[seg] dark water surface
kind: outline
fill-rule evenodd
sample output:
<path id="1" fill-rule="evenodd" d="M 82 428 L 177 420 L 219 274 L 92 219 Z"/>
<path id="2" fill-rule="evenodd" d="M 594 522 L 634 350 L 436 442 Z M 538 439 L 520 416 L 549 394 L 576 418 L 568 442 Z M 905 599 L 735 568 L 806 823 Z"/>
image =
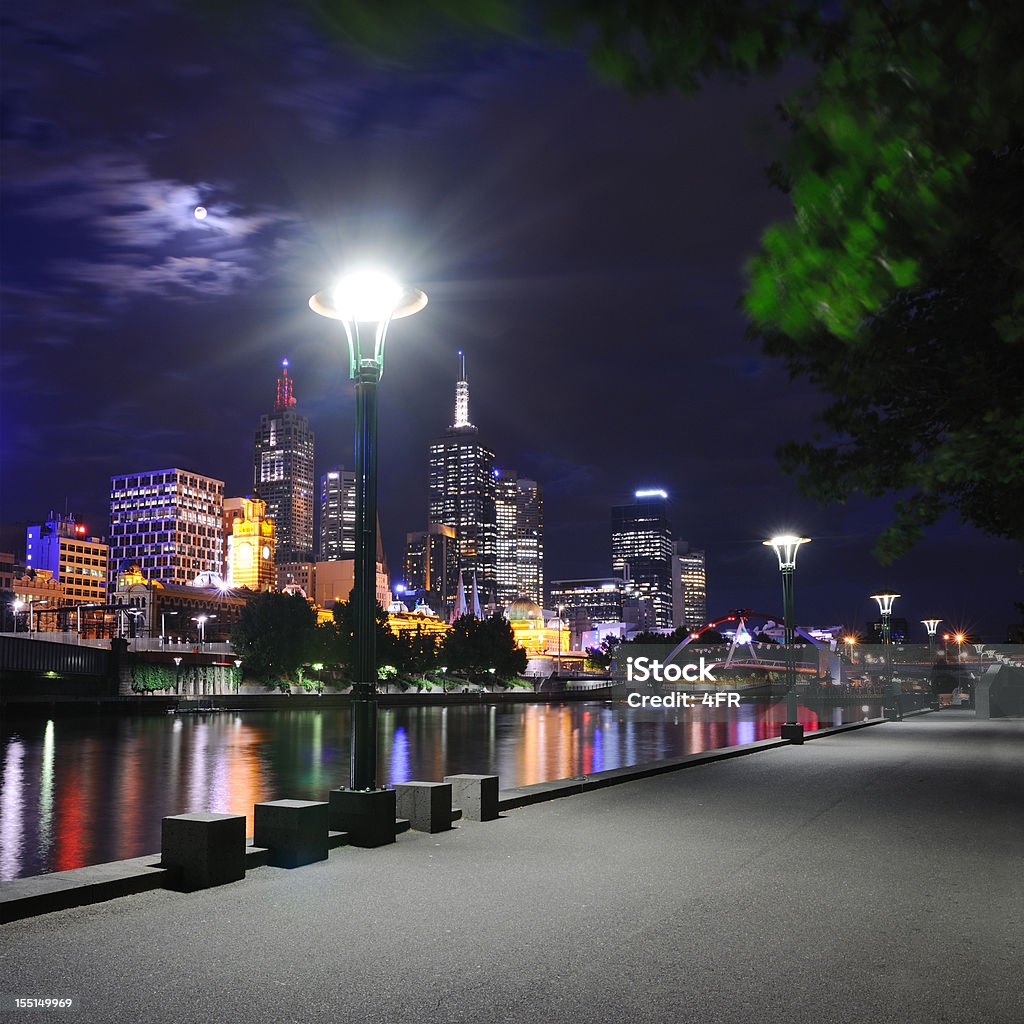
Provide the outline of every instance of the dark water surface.
<path id="1" fill-rule="evenodd" d="M 171 716 L 106 716 L 6 719 L 0 729 L 0 881 L 158 852 L 161 817 L 184 812 L 215 811 L 247 814 L 250 835 L 254 802 L 284 798 L 325 800 L 330 789 L 348 782 L 349 713 L 347 708 L 227 712 Z M 778 703 L 753 703 L 730 709 L 697 708 L 677 711 L 631 709 L 622 703 L 583 703 L 381 708 L 379 719 L 379 783 L 390 785 L 410 780 L 439 781 L 444 775 L 463 772 L 497 774 L 503 788 L 569 777 L 778 736 L 786 712 Z M 807 730 L 880 715 L 880 702 L 799 711 Z"/>

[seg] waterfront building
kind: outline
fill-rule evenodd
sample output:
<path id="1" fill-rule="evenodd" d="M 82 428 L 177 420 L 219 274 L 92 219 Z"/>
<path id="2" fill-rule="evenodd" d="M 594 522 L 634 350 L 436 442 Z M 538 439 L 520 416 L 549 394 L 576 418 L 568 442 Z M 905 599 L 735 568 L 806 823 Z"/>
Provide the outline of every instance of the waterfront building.
<path id="1" fill-rule="evenodd" d="M 654 608 L 656 626 L 660 628 L 671 628 L 673 620 L 673 571 L 674 543 L 668 516 L 668 494 L 662 489 L 645 489 L 636 491 L 634 504 L 612 507 L 611 540 L 613 572 L 626 579 L 637 594 L 650 600 Z"/>
<path id="2" fill-rule="evenodd" d="M 227 540 L 227 571 L 226 578 L 228 586 L 260 591 L 273 589 L 276 583 L 275 555 L 276 539 L 275 523 L 266 516 L 266 503 L 260 498 L 229 499 L 234 507 L 235 500 L 241 502 L 240 515 L 233 515 L 231 533 Z"/>
<path id="3" fill-rule="evenodd" d="M 622 578 L 610 577 L 551 581 L 550 600 L 553 609 L 563 609 L 563 615 L 568 618 L 584 617 L 592 624 L 622 622 L 626 588 Z"/>
<path id="4" fill-rule="evenodd" d="M 336 603 L 349 600 L 354 584 L 355 557 L 348 558 L 317 562 L 312 565 L 312 587 L 304 592 L 321 608 L 331 608 Z M 380 556 L 380 548 L 378 543 L 378 557 L 376 563 L 376 600 L 385 610 L 391 603 L 392 598 L 386 564 Z"/>
<path id="5" fill-rule="evenodd" d="M 15 631 L 53 632 L 59 628 L 58 624 L 62 619 L 61 611 L 67 602 L 64 588 L 49 569 L 27 569 L 24 574 L 13 578 L 11 588 L 13 594 L 12 609 L 16 614 Z"/>
<path id="6" fill-rule="evenodd" d="M 111 478 L 108 574 L 111 590 L 115 585 L 118 571 L 127 564 L 137 564 L 146 579 L 167 584 L 188 585 L 203 573 L 222 574 L 224 563 L 223 518 L 223 481 L 178 468 L 170 468 L 119 475 Z"/>
<path id="7" fill-rule="evenodd" d="M 429 500 L 428 523 L 449 526 L 455 531 L 456 564 L 452 570 L 456 579 L 460 570 L 467 579 L 475 575 L 484 602 L 494 601 L 497 590 L 497 541 L 495 456 L 493 451 L 479 440 L 477 427 L 469 420 L 469 385 L 466 376 L 464 355 L 460 352 L 460 370 L 456 385 L 454 422 L 443 435 L 432 442 L 429 448 Z"/>
<path id="8" fill-rule="evenodd" d="M 106 542 L 98 536 L 89 536 L 87 526 L 73 514 L 62 515 L 51 512 L 47 522 L 28 526 L 26 532 L 26 569 L 47 570 L 62 586 L 64 594 L 72 603 L 102 602 L 106 600 L 109 550 Z"/>
<path id="9" fill-rule="evenodd" d="M 411 613 L 405 604 L 394 601 L 388 608 L 388 626 L 397 636 L 406 633 L 435 637 L 439 641 L 453 628 L 446 620 L 440 617 L 428 605 L 418 604 Z"/>
<path id="10" fill-rule="evenodd" d="M 341 467 L 336 467 L 321 475 L 319 534 L 319 560 L 328 561 L 355 556 L 356 485 L 356 473 Z"/>
<path id="11" fill-rule="evenodd" d="M 15 576 L 15 557 L 13 553 L 4 552 L 0 552 L 0 591 L 5 591 L 10 592 L 12 589 L 13 580 Z"/>
<path id="12" fill-rule="evenodd" d="M 673 626 L 695 629 L 707 624 L 707 585 L 705 551 L 692 549 L 686 541 L 676 541 L 673 563 L 672 583 L 673 607 Z"/>
<path id="13" fill-rule="evenodd" d="M 564 621 L 557 616 L 547 616 L 539 604 L 527 598 L 521 598 L 511 603 L 505 610 L 505 616 L 511 627 L 517 645 L 523 648 L 531 658 L 541 655 L 556 656 L 560 653 L 567 655 L 570 651 L 570 632 Z"/>
<path id="14" fill-rule="evenodd" d="M 276 385 L 274 412 L 262 416 L 254 441 L 254 488 L 267 505 L 267 517 L 274 521 L 277 533 L 277 559 L 283 563 L 312 561 L 314 556 L 314 435 L 306 418 L 295 410 L 294 382 L 288 371 L 288 361 L 284 360 Z"/>

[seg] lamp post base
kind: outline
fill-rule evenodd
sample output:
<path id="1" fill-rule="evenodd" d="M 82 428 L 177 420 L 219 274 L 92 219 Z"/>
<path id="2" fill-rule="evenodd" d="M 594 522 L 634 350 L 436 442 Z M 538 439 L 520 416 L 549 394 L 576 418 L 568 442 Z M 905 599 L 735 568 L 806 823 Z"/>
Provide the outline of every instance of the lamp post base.
<path id="1" fill-rule="evenodd" d="M 394 843 L 396 838 L 396 794 L 394 790 L 371 790 L 361 791 L 342 788 L 329 791 L 329 829 L 348 833 L 350 845 L 366 848 L 372 848 Z"/>
<path id="2" fill-rule="evenodd" d="M 798 723 L 786 723 L 782 725 L 780 734 L 781 738 L 795 744 L 803 744 L 804 740 L 804 730 L 802 725 Z"/>

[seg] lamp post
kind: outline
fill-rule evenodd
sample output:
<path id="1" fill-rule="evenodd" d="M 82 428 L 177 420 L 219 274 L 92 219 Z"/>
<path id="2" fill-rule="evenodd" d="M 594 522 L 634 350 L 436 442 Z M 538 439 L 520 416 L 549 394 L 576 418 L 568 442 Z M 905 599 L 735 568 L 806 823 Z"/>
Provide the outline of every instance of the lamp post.
<path id="1" fill-rule="evenodd" d="M 564 605 L 557 606 L 558 651 L 558 655 L 556 675 L 560 678 L 561 674 L 562 660 L 562 615 L 564 611 Z"/>
<path id="2" fill-rule="evenodd" d="M 772 548 L 777 556 L 782 577 L 784 622 L 784 635 L 786 670 L 786 694 L 787 720 L 782 728 L 781 737 L 796 743 L 803 743 L 803 728 L 798 721 L 793 643 L 795 634 L 794 581 L 797 554 L 801 545 L 810 542 L 810 538 L 793 535 L 778 535 L 761 543 Z"/>
<path id="3" fill-rule="evenodd" d="M 18 633 L 18 616 L 25 602 L 20 599 L 15 599 L 11 605 L 14 621 L 14 632 Z"/>
<path id="4" fill-rule="evenodd" d="M 205 642 L 205 625 L 208 620 L 218 617 L 214 614 L 203 614 L 196 617 L 191 620 L 199 623 L 199 643 L 201 649 Z"/>
<path id="5" fill-rule="evenodd" d="M 383 372 L 386 333 L 391 321 L 416 313 L 426 305 L 427 296 L 419 289 L 406 289 L 382 272 L 366 270 L 347 274 L 336 286 L 317 293 L 308 301 L 313 313 L 342 322 L 348 343 L 350 379 L 355 382 L 356 402 L 355 448 L 356 494 L 356 523 L 354 581 L 351 599 L 355 646 L 353 663 L 354 679 L 351 698 L 352 730 L 350 753 L 350 791 L 376 793 L 376 563 L 378 386 Z M 380 815 L 380 828 L 354 837 L 354 845 L 376 845 L 394 841 L 392 821 L 390 839 L 386 838 L 386 804 L 380 800 L 372 813 Z M 345 806 L 355 807 L 351 800 Z"/>
<path id="6" fill-rule="evenodd" d="M 929 647 L 929 655 L 934 657 L 935 651 L 937 629 L 938 625 L 942 620 L 937 618 L 933 618 L 920 621 L 924 624 L 928 635 Z"/>
<path id="7" fill-rule="evenodd" d="M 167 616 L 176 616 L 180 613 L 177 611 L 161 611 L 161 644 L 162 646 L 166 644 L 166 632 L 165 627 L 166 623 L 165 621 Z"/>
<path id="8" fill-rule="evenodd" d="M 177 656 L 173 658 L 176 669 L 175 692 L 178 696 L 180 687 L 180 667 L 183 657 Z"/>
<path id="9" fill-rule="evenodd" d="M 892 720 L 902 720 L 901 697 L 899 687 L 895 681 L 892 666 L 892 651 L 891 618 L 894 603 L 901 595 L 892 591 L 883 591 L 870 596 L 878 605 L 881 618 L 881 637 L 885 659 L 888 691 L 884 711 L 885 717 Z"/>

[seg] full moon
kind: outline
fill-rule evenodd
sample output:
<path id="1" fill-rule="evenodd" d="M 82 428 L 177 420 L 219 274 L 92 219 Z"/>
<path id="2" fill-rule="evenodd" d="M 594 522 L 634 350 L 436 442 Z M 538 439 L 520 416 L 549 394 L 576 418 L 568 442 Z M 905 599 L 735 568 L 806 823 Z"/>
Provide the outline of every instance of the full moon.
<path id="1" fill-rule="evenodd" d="M 208 212 L 206 208 L 202 206 L 197 206 L 194 211 L 194 217 L 198 220 L 202 220 L 206 218 Z"/>

